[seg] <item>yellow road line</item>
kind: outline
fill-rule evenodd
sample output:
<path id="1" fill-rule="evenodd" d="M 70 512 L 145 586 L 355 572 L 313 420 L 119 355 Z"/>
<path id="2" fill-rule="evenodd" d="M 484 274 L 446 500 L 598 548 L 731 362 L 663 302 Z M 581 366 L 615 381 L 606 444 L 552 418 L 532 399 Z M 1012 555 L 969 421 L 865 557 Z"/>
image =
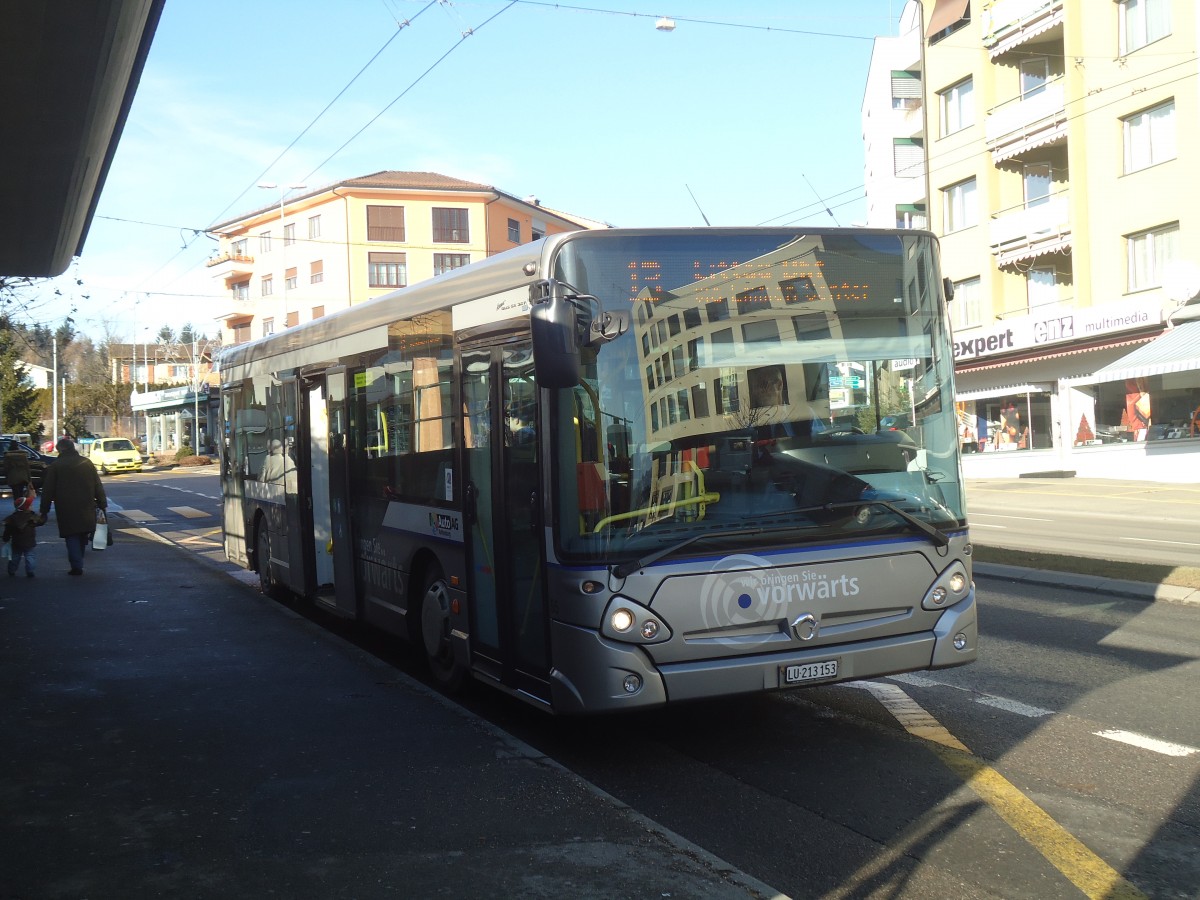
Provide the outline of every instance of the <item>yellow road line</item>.
<path id="1" fill-rule="evenodd" d="M 1099 900 L 1145 900 L 1145 895 L 1065 829 L 998 772 L 972 753 L 933 717 L 896 685 L 865 682 L 861 685 L 874 695 L 908 732 L 935 743 L 933 750 L 947 767 L 956 774 L 1015 831 L 1089 898 Z"/>

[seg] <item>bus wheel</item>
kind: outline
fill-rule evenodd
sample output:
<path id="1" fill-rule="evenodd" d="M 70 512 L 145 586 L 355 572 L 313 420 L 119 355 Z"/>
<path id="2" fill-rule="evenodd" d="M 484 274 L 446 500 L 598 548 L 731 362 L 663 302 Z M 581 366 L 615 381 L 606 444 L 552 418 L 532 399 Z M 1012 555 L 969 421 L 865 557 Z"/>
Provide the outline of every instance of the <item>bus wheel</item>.
<path id="1" fill-rule="evenodd" d="M 264 521 L 257 530 L 256 543 L 256 558 L 260 589 L 263 594 L 274 599 L 279 599 L 282 592 L 279 584 L 272 574 L 270 563 L 270 540 L 269 531 Z"/>
<path id="2" fill-rule="evenodd" d="M 462 685 L 468 672 L 455 659 L 450 638 L 450 592 L 440 568 L 434 565 L 426 578 L 421 602 L 420 617 L 422 644 L 430 671 L 439 686 L 445 691 L 457 691 Z"/>

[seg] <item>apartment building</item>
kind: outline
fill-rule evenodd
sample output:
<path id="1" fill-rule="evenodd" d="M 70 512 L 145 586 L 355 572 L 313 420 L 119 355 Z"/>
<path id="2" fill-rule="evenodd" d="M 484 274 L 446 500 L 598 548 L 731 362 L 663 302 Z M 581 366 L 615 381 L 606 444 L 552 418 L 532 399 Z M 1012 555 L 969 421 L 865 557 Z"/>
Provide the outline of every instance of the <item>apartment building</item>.
<path id="1" fill-rule="evenodd" d="M 925 189 L 929 227 L 941 236 L 943 271 L 956 285 L 952 314 L 955 338 L 956 379 L 967 476 L 984 478 L 1064 470 L 1087 476 L 1194 482 L 1200 451 L 1200 215 L 1192 182 L 1200 162 L 1200 79 L 1196 78 L 1200 23 L 1192 0 L 928 0 L 908 5 L 899 35 L 877 49 L 864 106 L 864 128 L 890 125 L 894 138 L 915 137 L 896 124 L 897 91 L 912 90 L 893 74 L 914 72 L 922 80 Z M 881 174 L 879 145 L 887 138 L 872 131 L 876 166 L 868 156 L 868 193 L 881 198 L 872 212 L 900 216 L 896 185 Z M 918 9 L 922 28 L 911 28 Z"/>
<path id="2" fill-rule="evenodd" d="M 228 293 L 229 303 L 220 315 L 223 345 L 242 343 L 376 297 L 549 234 L 607 225 L 545 208 L 534 196 L 520 199 L 490 186 L 429 172 L 383 171 L 312 190 L 303 186 L 263 185 L 271 201 L 254 212 L 214 225 L 209 232 L 219 238 L 219 250 L 207 263 L 212 276 Z"/>

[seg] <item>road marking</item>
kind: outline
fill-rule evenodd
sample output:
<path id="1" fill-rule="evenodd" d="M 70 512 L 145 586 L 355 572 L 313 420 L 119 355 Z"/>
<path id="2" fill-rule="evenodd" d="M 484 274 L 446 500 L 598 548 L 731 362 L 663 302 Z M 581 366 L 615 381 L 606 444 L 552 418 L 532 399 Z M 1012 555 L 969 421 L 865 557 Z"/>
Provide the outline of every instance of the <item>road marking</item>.
<path id="1" fill-rule="evenodd" d="M 909 733 L 932 742 L 934 751 L 945 765 L 956 774 L 1015 831 L 1089 898 L 1096 900 L 1146 900 L 1145 895 L 1065 829 L 998 772 L 974 755 L 927 712 L 895 685 L 872 682 L 862 682 L 855 685 L 872 693 Z"/>
<path id="2" fill-rule="evenodd" d="M 126 509 L 121 511 L 121 515 L 138 524 L 142 524 L 157 521 L 157 517 L 141 510 L 135 510 Z"/>
<path id="3" fill-rule="evenodd" d="M 1172 541 L 1166 540 L 1129 537 L 1121 537 L 1119 540 L 1160 544 L 1168 544 L 1192 548 L 1199 546 L 1196 542 Z"/>
<path id="4" fill-rule="evenodd" d="M 986 516 L 990 518 L 1000 518 L 1015 519 L 1024 522 L 1051 522 L 1056 520 L 1050 519 L 1025 516 L 1017 516 L 980 512 L 973 512 L 971 517 L 972 521 L 972 526 L 975 526 L 978 516 Z"/>
<path id="5" fill-rule="evenodd" d="M 978 692 L 974 690 L 912 673 L 904 673 L 890 676 L 890 680 L 921 687 L 945 687 L 971 694 L 974 702 L 1003 710 L 1031 718 L 1038 718 L 1054 715 L 1055 711 L 1032 706 L 1012 699 Z"/>
<path id="6" fill-rule="evenodd" d="M 182 506 L 184 507 L 168 507 L 169 511 L 188 518 L 199 518 L 204 517 L 209 519 L 213 514 L 190 507 Z"/>
<path id="7" fill-rule="evenodd" d="M 1186 757 L 1199 752 L 1200 749 L 1164 741 L 1135 733 L 1116 729 L 1093 732 L 1095 735 L 1172 757 Z"/>

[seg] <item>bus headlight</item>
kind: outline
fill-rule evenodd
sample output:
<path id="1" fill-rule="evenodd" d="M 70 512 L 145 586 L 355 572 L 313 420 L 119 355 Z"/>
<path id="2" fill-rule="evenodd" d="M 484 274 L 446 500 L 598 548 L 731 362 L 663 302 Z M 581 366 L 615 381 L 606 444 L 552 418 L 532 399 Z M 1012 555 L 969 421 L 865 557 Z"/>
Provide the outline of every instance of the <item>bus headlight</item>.
<path id="1" fill-rule="evenodd" d="M 922 608 L 928 610 L 938 610 L 947 608 L 966 598 L 970 591 L 970 583 L 964 564 L 960 561 L 955 561 L 935 580 L 923 599 Z"/>
<path id="2" fill-rule="evenodd" d="M 624 608 L 618 608 L 612 612 L 609 622 L 614 631 L 623 634 L 632 628 L 634 621 L 633 613 L 629 610 Z"/>
<path id="3" fill-rule="evenodd" d="M 627 598 L 618 595 L 612 598 L 603 616 L 602 634 L 607 638 L 629 643 L 642 644 L 660 643 L 670 639 L 671 631 L 661 618 L 645 607 Z"/>

